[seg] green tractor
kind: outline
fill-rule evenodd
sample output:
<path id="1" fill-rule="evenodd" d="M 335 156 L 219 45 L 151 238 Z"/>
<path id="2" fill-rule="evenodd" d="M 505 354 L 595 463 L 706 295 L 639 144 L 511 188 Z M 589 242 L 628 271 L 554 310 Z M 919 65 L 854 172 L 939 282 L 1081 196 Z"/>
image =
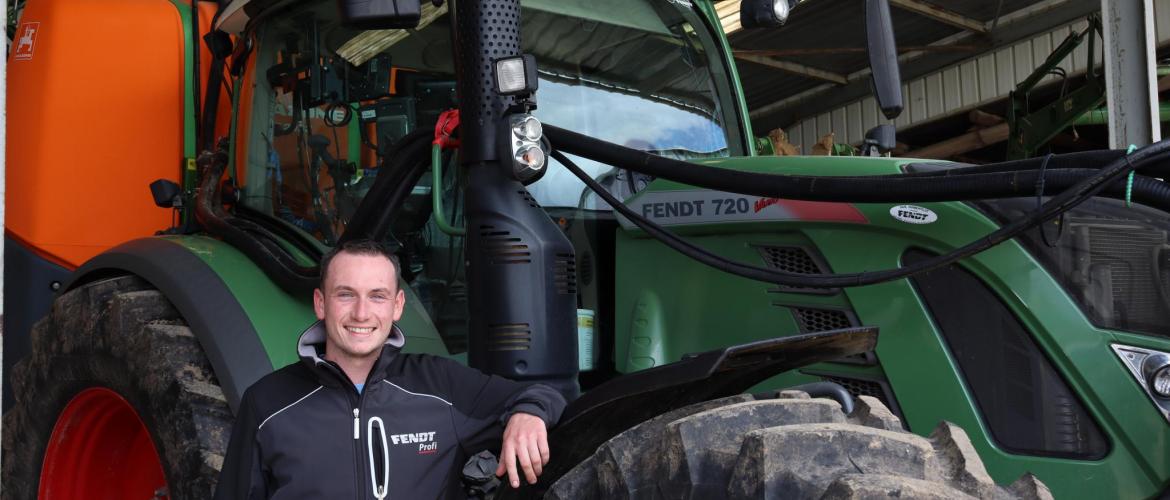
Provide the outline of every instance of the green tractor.
<path id="1" fill-rule="evenodd" d="M 321 254 L 341 240 L 372 237 L 393 247 L 403 263 L 405 350 L 450 356 L 489 373 L 552 385 L 572 401 L 550 438 L 553 456 L 538 485 L 495 489 L 496 498 L 853 498 L 896 495 L 919 498 L 1139 498 L 1166 494 L 1170 471 L 1170 191 L 1166 187 L 1168 145 L 1065 155 L 978 166 L 873 156 L 777 157 L 759 155 L 728 43 L 709 0 L 457 0 L 160 2 L 142 18 L 177 30 L 177 66 L 137 61 L 141 75 L 181 73 L 182 97 L 173 111 L 182 147 L 164 161 L 168 174 L 149 186 L 157 212 L 175 215 L 171 226 L 98 252 L 77 266 L 53 255 L 57 241 L 30 225 L 13 226 L 6 237 L 5 350 L 16 366 L 5 371 L 3 498 L 207 498 L 214 488 L 236 407 L 245 388 L 272 369 L 296 361 L 295 336 L 314 321 L 310 298 Z M 86 10 L 47 1 L 24 12 L 43 38 L 11 72 L 17 86 L 68 45 L 50 43 L 55 30 L 125 30 L 120 23 L 93 23 Z M 890 119 L 902 108 L 887 0 L 866 0 L 866 30 L 878 104 Z M 752 29 L 782 29 L 794 0 L 744 0 L 743 22 Z M 100 173 L 146 195 L 147 161 L 126 154 Z M 471 495 L 492 490 L 489 468 L 473 458 L 463 472 Z M 19 167 L 69 178 L 95 169 L 90 163 L 46 164 Z M 124 123 L 138 123 L 156 109 L 144 104 L 111 110 Z M 94 92 L 110 90 L 128 74 L 92 74 Z M 889 128 L 874 130 L 869 152 L 893 146 Z M 85 132 L 122 145 L 138 139 L 96 127 Z M 20 154 L 50 129 L 30 127 L 31 140 L 9 143 Z M 9 193 L 46 185 L 20 179 L 8 183 Z M 17 195 L 7 213 L 31 209 Z"/>

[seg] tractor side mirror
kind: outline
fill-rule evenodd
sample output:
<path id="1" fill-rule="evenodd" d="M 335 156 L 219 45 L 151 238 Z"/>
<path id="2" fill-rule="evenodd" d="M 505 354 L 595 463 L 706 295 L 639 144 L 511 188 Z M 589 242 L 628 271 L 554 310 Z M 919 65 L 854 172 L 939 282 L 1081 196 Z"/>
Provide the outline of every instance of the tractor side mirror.
<path id="1" fill-rule="evenodd" d="M 740 17 L 741 24 L 745 29 L 762 28 L 777 28 L 783 26 L 789 16 L 791 9 L 795 7 L 799 0 L 743 0 L 741 4 Z"/>
<path id="2" fill-rule="evenodd" d="M 421 13 L 421 0 L 338 0 L 338 6 L 345 25 L 360 29 L 407 29 L 417 27 L 420 21 Z"/>
<path id="3" fill-rule="evenodd" d="M 153 200 L 156 206 L 163 208 L 182 208 L 182 190 L 178 184 L 173 181 L 166 179 L 157 179 L 149 185 Z"/>
<path id="4" fill-rule="evenodd" d="M 865 27 L 868 56 L 871 70 L 873 93 L 883 114 L 889 119 L 893 119 L 900 115 L 903 108 L 903 98 L 901 90 L 901 80 L 897 57 L 898 53 L 895 41 L 889 4 L 889 0 L 865 0 Z M 740 22 L 745 29 L 762 28 L 777 28 L 783 26 L 793 11 L 803 0 L 742 0 L 740 8 Z"/>
<path id="5" fill-rule="evenodd" d="M 896 140 L 895 127 L 890 124 L 881 124 L 871 129 L 866 133 L 861 150 L 861 156 L 881 156 L 893 150 L 896 146 Z"/>
<path id="6" fill-rule="evenodd" d="M 888 0 L 866 0 L 865 18 L 867 46 L 872 76 L 873 91 L 879 107 L 888 119 L 895 119 L 903 110 L 903 97 L 901 91 L 901 81 L 889 4 Z"/>

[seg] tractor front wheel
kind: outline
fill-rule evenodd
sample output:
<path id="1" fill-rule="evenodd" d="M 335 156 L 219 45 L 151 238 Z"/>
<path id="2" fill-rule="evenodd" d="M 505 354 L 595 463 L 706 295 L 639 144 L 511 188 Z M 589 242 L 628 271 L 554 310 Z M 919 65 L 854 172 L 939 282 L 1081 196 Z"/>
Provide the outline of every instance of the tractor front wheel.
<path id="1" fill-rule="evenodd" d="M 4 417 L 3 452 L 3 498 L 182 499 L 211 498 L 230 431 L 232 413 L 196 338 L 166 297 L 136 277 L 119 277 L 86 284 L 57 298 L 49 315 L 32 329 L 32 354 L 15 367 L 11 379 L 17 403 Z"/>
<path id="2" fill-rule="evenodd" d="M 555 482 L 544 498 L 561 499 L 603 498 L 608 499 L 655 498 L 702 499 L 737 498 L 774 499 L 930 498 L 935 499 L 981 498 L 1052 498 L 1046 487 L 1030 474 L 1005 488 L 994 484 L 963 430 L 948 423 L 941 423 L 928 439 L 904 431 L 898 419 L 878 400 L 862 395 L 853 413 L 846 416 L 836 401 L 812 398 L 799 391 L 783 391 L 773 398 L 758 399 L 742 395 L 675 410 L 637 425 L 603 444 L 595 453 Z"/>

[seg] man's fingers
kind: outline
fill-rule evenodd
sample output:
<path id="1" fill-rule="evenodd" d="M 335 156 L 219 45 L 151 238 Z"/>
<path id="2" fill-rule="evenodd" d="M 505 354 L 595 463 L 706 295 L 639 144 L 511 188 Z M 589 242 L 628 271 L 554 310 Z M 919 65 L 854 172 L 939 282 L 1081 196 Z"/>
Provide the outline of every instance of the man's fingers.
<path id="1" fill-rule="evenodd" d="M 549 448 L 546 434 L 540 434 L 536 440 L 538 445 L 539 455 L 541 458 L 542 465 L 545 465 L 549 462 L 550 456 Z"/>
<path id="2" fill-rule="evenodd" d="M 495 474 L 498 477 L 504 474 L 506 470 L 505 465 L 507 461 L 503 459 L 507 454 L 511 453 L 511 445 L 507 440 L 503 444 L 499 457 L 498 464 Z"/>
<path id="3" fill-rule="evenodd" d="M 519 477 L 517 469 L 517 456 L 513 451 L 506 456 L 501 458 L 505 460 L 505 461 L 509 482 L 513 488 L 518 488 L 520 484 L 519 481 Z"/>
<path id="4" fill-rule="evenodd" d="M 530 484 L 536 484 L 539 475 L 543 474 L 543 467 L 549 462 L 550 454 L 547 439 L 547 432 L 544 421 L 538 417 L 523 413 L 518 413 L 510 417 L 505 429 L 499 464 L 496 471 L 497 477 L 507 472 L 510 485 L 514 488 L 520 487 L 518 468 L 523 470 L 526 481 Z"/>
<path id="5" fill-rule="evenodd" d="M 496 472 L 498 478 L 507 472 L 509 483 L 515 487 L 519 486 L 516 469 L 516 461 L 513 443 L 511 440 L 505 440 L 502 447 Z"/>
<path id="6" fill-rule="evenodd" d="M 531 460 L 532 468 L 535 476 L 541 476 L 544 462 L 541 457 L 537 443 L 537 439 L 532 439 L 528 441 L 528 455 Z"/>
<path id="7" fill-rule="evenodd" d="M 522 442 L 516 446 L 516 454 L 519 461 L 520 465 L 523 470 L 525 477 L 529 484 L 536 484 L 536 475 L 533 469 L 532 461 L 527 446 Z"/>

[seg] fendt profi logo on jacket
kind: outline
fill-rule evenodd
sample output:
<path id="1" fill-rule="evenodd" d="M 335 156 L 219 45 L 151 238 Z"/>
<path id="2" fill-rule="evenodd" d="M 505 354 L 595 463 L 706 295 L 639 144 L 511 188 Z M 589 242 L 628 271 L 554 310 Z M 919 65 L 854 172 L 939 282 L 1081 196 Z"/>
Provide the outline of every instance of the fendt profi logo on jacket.
<path id="1" fill-rule="evenodd" d="M 438 449 L 438 445 L 434 438 L 435 438 L 436 431 L 427 432 L 400 434 L 390 435 L 392 444 L 396 445 L 405 444 L 419 444 L 418 454 L 431 454 L 436 453 Z"/>

